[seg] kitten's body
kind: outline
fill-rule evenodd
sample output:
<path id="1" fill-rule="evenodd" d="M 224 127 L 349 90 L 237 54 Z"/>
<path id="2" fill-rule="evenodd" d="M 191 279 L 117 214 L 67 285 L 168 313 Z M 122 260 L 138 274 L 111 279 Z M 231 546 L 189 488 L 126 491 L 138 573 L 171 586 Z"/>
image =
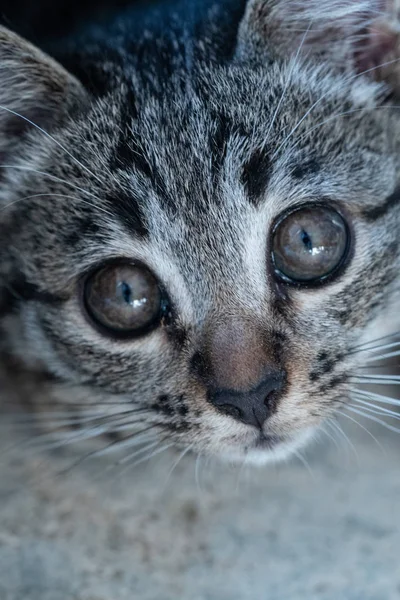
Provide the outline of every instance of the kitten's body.
<path id="1" fill-rule="evenodd" d="M 41 56 L 28 65 L 24 57 L 34 50 L 14 51 L 21 44 L 3 31 L 0 50 L 10 61 L 0 63 L 0 104 L 14 113 L 4 110 L 0 117 L 2 166 L 0 197 L 0 308 L 4 364 L 17 363 L 24 374 L 25 396 L 36 406 L 66 407 L 73 411 L 74 424 L 90 412 L 94 433 L 130 427 L 127 432 L 148 431 L 152 437 L 199 451 L 258 462 L 283 455 L 300 444 L 349 397 L 359 356 L 353 349 L 366 341 L 380 318 L 398 303 L 400 138 L 397 112 L 387 100 L 387 89 L 358 73 L 352 45 L 363 13 L 339 12 L 344 2 L 337 1 L 338 30 L 331 24 L 322 46 L 307 14 L 285 21 L 285 3 L 255 0 L 250 3 L 229 1 L 216 3 L 180 3 L 152 12 L 126 12 L 112 24 L 91 26 L 61 47 L 47 46 L 60 62 L 83 83 L 84 88 L 62 71 L 52 78 L 50 65 L 43 69 Z M 339 278 L 320 286 L 304 289 L 277 281 L 270 267 L 270 245 L 274 225 L 281 216 L 302 205 L 337 206 L 347 220 L 352 239 L 348 263 Z M 172 307 L 158 328 L 143 336 L 118 341 L 95 329 L 85 317 L 80 295 L 82 277 L 96 266 L 117 257 L 147 265 L 166 290 Z M 210 401 L 210 390 L 218 387 L 253 394 L 266 364 L 285 373 L 282 391 L 264 425 L 257 427 L 233 418 Z M 326 16 L 322 9 L 316 24 L 326 28 Z M 47 134 L 20 118 L 17 113 L 38 124 Z"/>

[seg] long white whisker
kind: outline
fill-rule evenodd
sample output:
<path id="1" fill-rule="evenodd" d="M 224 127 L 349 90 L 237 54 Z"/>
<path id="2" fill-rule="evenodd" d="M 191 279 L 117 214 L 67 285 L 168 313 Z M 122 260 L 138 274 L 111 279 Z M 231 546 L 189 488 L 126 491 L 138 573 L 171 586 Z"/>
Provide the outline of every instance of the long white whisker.
<path id="1" fill-rule="evenodd" d="M 400 407 L 400 400 L 390 397 L 386 396 L 376 393 L 368 391 L 362 390 L 356 390 L 357 395 L 359 395 L 372 400 L 377 401 L 381 403 Z"/>
<path id="2" fill-rule="evenodd" d="M 381 425 L 385 428 L 391 431 L 396 433 L 400 433 L 400 428 L 395 427 L 389 424 L 383 420 L 371 415 L 372 414 L 368 414 L 349 405 L 348 406 L 347 404 L 346 409 L 351 411 L 375 422 Z"/>
<path id="3" fill-rule="evenodd" d="M 110 419 L 104 421 L 80 431 L 60 431 L 48 432 L 33 436 L 31 435 L 22 441 L 20 440 L 15 444 L 5 449 L 4 455 L 13 452 L 16 448 L 25 447 L 42 452 L 55 450 L 90 439 L 96 438 L 108 433 L 113 432 L 131 431 L 139 425 L 145 423 L 145 419 L 141 418 L 132 421 L 119 424 Z M 150 426 L 130 434 L 128 441 L 140 435 L 156 427 L 153 425 Z M 122 443 L 122 440 L 115 440 L 109 444 L 110 448 Z M 102 451 L 97 450 L 87 455 L 88 457 Z"/>
<path id="4" fill-rule="evenodd" d="M 269 140 L 269 136 L 277 117 L 283 101 L 286 95 L 291 79 L 294 69 L 297 65 L 299 56 L 304 44 L 312 23 L 310 23 L 309 27 L 305 32 L 302 39 L 296 54 L 292 61 L 289 74 L 288 74 L 280 99 L 272 117 L 269 127 L 265 136 L 265 145 Z"/>
<path id="5" fill-rule="evenodd" d="M 317 129 L 341 117 L 346 116 L 357 113 L 364 113 L 368 111 L 394 110 L 400 109 L 400 106 L 394 105 L 385 105 L 383 106 L 367 107 L 363 107 L 349 110 L 337 113 L 334 114 L 322 121 L 318 122 L 312 127 L 305 132 L 291 148 L 295 148 L 304 138 Z"/>
<path id="6" fill-rule="evenodd" d="M 134 468 L 140 464 L 149 460 L 159 454 L 166 451 L 173 446 L 174 446 L 173 442 L 165 445 L 158 448 L 148 455 L 145 456 L 141 458 L 130 464 L 126 465 L 124 469 L 119 471 L 118 475 L 120 475 L 125 472 L 129 469 L 133 469 Z"/>
<path id="7" fill-rule="evenodd" d="M 313 471 L 310 465 L 303 455 L 297 450 L 293 450 L 294 454 L 306 469 L 315 483 L 316 479 Z"/>
<path id="8" fill-rule="evenodd" d="M 320 431 L 328 437 L 328 439 L 332 441 L 338 451 L 341 449 L 337 437 L 335 436 L 322 425 L 320 427 Z M 329 424 L 327 420 L 324 425 L 328 425 Z"/>
<path id="9" fill-rule="evenodd" d="M 374 346 L 380 342 L 388 340 L 395 338 L 399 338 L 400 340 L 400 331 L 399 333 L 398 331 L 393 333 L 382 336 L 379 337 L 364 343 L 357 345 L 353 347 L 353 351 L 356 350 L 367 347 L 368 348 L 372 345 Z"/>
<path id="10" fill-rule="evenodd" d="M 342 411 L 341 411 L 340 415 L 353 422 L 354 423 L 367 433 L 374 441 L 383 453 L 385 454 L 386 452 L 385 450 L 376 437 L 362 424 L 356 419 L 347 414 Z"/>
<path id="11" fill-rule="evenodd" d="M 277 148 L 273 154 L 271 160 L 274 160 L 279 153 L 282 148 L 289 140 L 295 132 L 309 115 L 316 107 L 319 104 L 328 96 L 333 92 L 331 91 L 336 91 L 351 81 L 380 68 L 396 63 L 400 61 L 400 59 L 395 59 L 386 62 L 345 79 L 344 81 L 341 81 L 339 85 L 335 86 L 328 92 L 319 97 L 306 112 L 296 125 L 285 138 L 282 142 Z"/>
<path id="12" fill-rule="evenodd" d="M 95 426 L 77 432 L 57 432 L 57 440 L 55 440 L 54 434 L 46 434 L 32 438 L 31 443 L 32 447 L 37 447 L 43 452 L 54 450 L 80 442 L 98 437 L 108 432 L 109 428 L 105 425 Z M 38 444 L 36 443 L 46 441 L 46 439 L 50 440 L 49 443 Z"/>
<path id="13" fill-rule="evenodd" d="M 355 396 L 352 398 L 354 403 L 356 402 L 364 407 L 364 410 L 383 416 L 387 415 L 388 416 L 397 420 L 400 420 L 400 414 L 392 410 L 381 407 L 374 404 L 358 398 Z M 355 408 L 358 408 L 352 403 L 351 405 Z"/>
<path id="14" fill-rule="evenodd" d="M 378 375 L 374 376 L 370 375 L 366 376 L 359 375 L 354 375 L 348 379 L 355 381 L 360 384 L 368 385 L 400 385 L 400 376 L 382 375 Z"/>
<path id="15" fill-rule="evenodd" d="M 42 176 L 47 177 L 54 181 L 67 185 L 93 198 L 98 201 L 101 200 L 94 194 L 86 190 L 67 180 L 62 179 L 52 174 L 29 167 L 21 165 L 15 165 L 1 164 L 0 169 L 14 169 L 29 172 L 35 173 Z"/>
<path id="16" fill-rule="evenodd" d="M 185 448 L 179 455 L 178 457 L 173 463 L 167 474 L 167 476 L 164 484 L 163 485 L 163 489 L 165 490 L 172 475 L 174 471 L 186 455 L 187 454 L 192 450 L 194 444 L 191 444 Z"/>
<path id="17" fill-rule="evenodd" d="M 20 118 L 32 126 L 39 131 L 45 136 L 58 146 L 63 152 L 72 158 L 75 163 L 81 167 L 94 178 L 102 185 L 105 183 L 97 176 L 87 167 L 82 163 L 67 149 L 51 135 L 37 124 L 28 118 L 17 112 L 2 105 L 0 105 L 0 110 L 3 110 Z"/>
<path id="18" fill-rule="evenodd" d="M 351 351 L 347 354 L 357 354 L 365 352 L 370 352 L 383 351 L 400 346 L 400 339 L 399 341 L 388 343 L 390 344 L 377 345 L 370 347 L 363 348 L 356 351 Z"/>
<path id="19" fill-rule="evenodd" d="M 86 409 L 75 413 L 68 411 L 57 411 L 34 413 L 25 413 L 9 414 L 11 413 L 0 414 L 0 426 L 28 425 L 37 424 L 41 421 L 46 421 L 46 425 L 53 424 L 65 425 L 63 424 L 75 424 L 86 423 L 97 420 L 109 420 L 111 423 L 118 419 L 125 419 L 134 415 L 140 415 L 149 411 L 145 408 L 135 408 L 130 410 L 116 410 L 116 412 L 104 413 L 100 413 L 96 407 L 91 410 Z M 114 404 L 113 407 L 117 409 L 120 408 Z"/>
<path id="20" fill-rule="evenodd" d="M 76 461 L 66 469 L 63 473 L 70 472 L 74 468 L 80 465 L 90 459 L 98 457 L 104 455 L 113 451 L 118 451 L 118 449 L 122 447 L 123 443 L 130 443 L 130 447 L 134 446 L 134 442 L 137 442 L 139 444 L 143 443 L 147 438 L 143 436 L 156 427 L 152 426 L 149 426 L 131 434 L 127 440 L 114 440 L 101 449 L 96 449 L 92 451 L 85 454 Z M 115 466 L 115 464 L 111 466 Z"/>
<path id="21" fill-rule="evenodd" d="M 393 358 L 399 356 L 400 356 L 400 350 L 398 351 L 392 352 L 381 355 L 375 356 L 370 357 L 366 359 L 367 363 L 380 361 L 384 360 L 388 358 Z"/>
<path id="22" fill-rule="evenodd" d="M 354 454 L 358 463 L 359 463 L 359 456 L 355 446 L 354 445 L 343 429 L 337 421 L 333 419 L 328 419 L 326 424 L 330 425 L 333 430 L 336 430 L 340 436 L 344 439 L 348 446 L 350 447 Z"/>
<path id="23" fill-rule="evenodd" d="M 202 456 L 199 452 L 196 457 L 195 466 L 195 477 L 196 487 L 199 492 L 202 493 L 200 478 L 200 468 L 201 464 Z"/>
<path id="24" fill-rule="evenodd" d="M 142 447 L 126 456 L 116 461 L 113 466 L 119 465 L 123 465 L 127 463 L 137 456 L 158 445 L 159 445 L 160 441 L 159 439 L 155 439 L 155 440 L 151 442 L 147 445 L 143 447 Z"/>
<path id="25" fill-rule="evenodd" d="M 27 196 L 17 199 L 5 205 L 0 208 L 0 212 L 4 211 L 14 205 L 19 203 L 33 198 L 44 197 L 50 197 L 68 199 L 74 200 L 80 203 L 85 204 L 99 211 L 103 212 L 109 216 L 113 218 L 113 214 L 105 209 L 87 200 L 74 196 L 62 194 L 52 193 L 41 193 Z"/>

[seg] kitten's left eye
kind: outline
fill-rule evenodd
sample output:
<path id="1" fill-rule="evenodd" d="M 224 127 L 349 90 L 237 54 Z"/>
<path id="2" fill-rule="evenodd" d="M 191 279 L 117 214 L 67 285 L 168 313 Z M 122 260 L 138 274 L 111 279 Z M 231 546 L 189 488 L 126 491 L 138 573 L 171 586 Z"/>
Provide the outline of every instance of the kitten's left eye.
<path id="1" fill-rule="evenodd" d="M 276 226 L 273 234 L 272 247 L 272 259 L 276 275 L 284 281 L 297 284 L 311 284 L 321 282 L 338 271 L 344 263 L 348 253 L 349 243 L 349 232 L 347 224 L 339 213 L 330 207 L 314 206 L 307 206 L 293 211 L 281 219 Z"/>
<path id="2" fill-rule="evenodd" d="M 164 302 L 160 287 L 155 277 L 146 267 L 134 265 L 128 263 L 108 264 L 91 274 L 85 283 L 84 292 L 84 299 L 87 312 L 93 321 L 109 334 L 119 337 L 131 337 L 140 335 L 148 331 L 159 323 L 163 313 Z"/>

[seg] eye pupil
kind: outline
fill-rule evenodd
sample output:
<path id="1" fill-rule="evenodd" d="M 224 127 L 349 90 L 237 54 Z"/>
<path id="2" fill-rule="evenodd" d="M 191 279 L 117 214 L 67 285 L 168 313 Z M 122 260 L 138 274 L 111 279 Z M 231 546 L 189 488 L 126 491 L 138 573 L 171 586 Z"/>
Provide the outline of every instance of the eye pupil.
<path id="1" fill-rule="evenodd" d="M 315 206 L 308 206 L 293 211 L 282 218 L 277 224 L 273 232 L 272 247 L 272 260 L 277 277 L 285 282 L 299 284 L 306 284 L 322 282 L 338 270 L 344 263 L 348 252 L 349 240 L 348 227 L 341 215 L 335 210 L 329 207 Z"/>
<path id="2" fill-rule="evenodd" d="M 132 300 L 132 291 L 130 286 L 125 282 L 122 282 L 118 285 L 121 287 L 122 295 L 122 296 L 124 300 L 127 304 L 131 304 Z"/>
<path id="3" fill-rule="evenodd" d="M 304 245 L 309 252 L 312 252 L 313 248 L 313 245 L 310 237 L 306 231 L 302 230 L 301 233 L 301 239 Z"/>
<path id="4" fill-rule="evenodd" d="M 163 308 L 167 303 L 161 292 L 157 281 L 153 274 L 145 267 L 122 262 L 107 265 L 93 273 L 85 282 L 84 293 L 85 306 L 89 315 L 94 323 L 110 334 L 121 337 L 130 337 L 139 335 L 148 331 L 159 323 L 163 312 Z"/>

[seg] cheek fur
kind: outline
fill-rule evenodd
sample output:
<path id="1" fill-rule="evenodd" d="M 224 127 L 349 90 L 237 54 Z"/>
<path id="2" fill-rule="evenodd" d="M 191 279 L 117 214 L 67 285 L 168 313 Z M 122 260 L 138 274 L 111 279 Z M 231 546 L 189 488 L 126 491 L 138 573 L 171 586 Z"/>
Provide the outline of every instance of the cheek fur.
<path id="1" fill-rule="evenodd" d="M 200 44 L 192 24 L 171 22 L 166 12 L 162 36 L 119 17 L 118 40 L 112 40 L 124 58 L 104 69 L 104 46 L 87 38 L 96 73 L 88 73 L 96 101 L 88 97 L 81 84 L 53 61 L 2 27 L 0 31 L 0 61 L 3 71 L 0 105 L 13 107 L 14 113 L 4 110 L 0 116 L 0 150 L 10 166 L 0 174 L 0 357 L 15 375 L 11 383 L 44 419 L 45 407 L 73 413 L 69 425 L 82 428 L 82 439 L 112 434 L 128 443 L 164 443 L 236 460 L 249 459 L 253 464 L 287 456 L 312 436 L 314 430 L 347 396 L 353 365 L 349 358 L 352 346 L 359 343 L 370 323 L 390 305 L 398 308 L 398 211 L 400 194 L 394 192 L 399 170 L 399 116 L 389 109 L 387 88 L 373 80 L 375 71 L 396 95 L 398 69 L 373 69 L 386 54 L 391 61 L 399 52 L 397 31 L 382 37 L 383 25 L 372 40 L 369 25 L 384 3 L 377 0 L 314 0 L 310 2 L 249 0 L 244 14 L 202 13 L 202 2 L 192 3 L 202 30 Z M 299 292 L 276 282 L 268 254 L 272 225 L 285 210 L 326 198 L 343 205 L 354 218 L 358 235 L 356 253 L 345 277 L 318 290 Z M 101 335 L 85 319 L 76 296 L 76 281 L 97 263 L 121 257 L 143 262 L 157 275 L 171 296 L 171 320 L 140 340 L 118 343 Z M 285 387 L 274 412 L 257 429 L 212 406 L 205 380 L 215 374 L 205 361 L 202 377 L 193 373 L 193 360 L 211 326 L 233 328 L 239 317 L 258 325 L 254 345 L 245 357 L 225 346 L 219 368 L 220 379 L 253 393 L 250 372 L 264 350 L 277 369 L 286 371 Z M 76 40 L 82 62 L 74 67 L 86 72 L 85 43 Z M 367 55 L 355 44 L 362 34 Z M 102 73 L 113 73 L 113 81 L 101 81 Z M 187 53 L 188 33 L 195 53 Z M 254 368 L 254 380 L 266 374 Z M 137 47 L 144 60 L 137 62 Z M 244 341 L 232 335 L 235 345 Z M 56 428 L 56 417 L 47 424 Z"/>

